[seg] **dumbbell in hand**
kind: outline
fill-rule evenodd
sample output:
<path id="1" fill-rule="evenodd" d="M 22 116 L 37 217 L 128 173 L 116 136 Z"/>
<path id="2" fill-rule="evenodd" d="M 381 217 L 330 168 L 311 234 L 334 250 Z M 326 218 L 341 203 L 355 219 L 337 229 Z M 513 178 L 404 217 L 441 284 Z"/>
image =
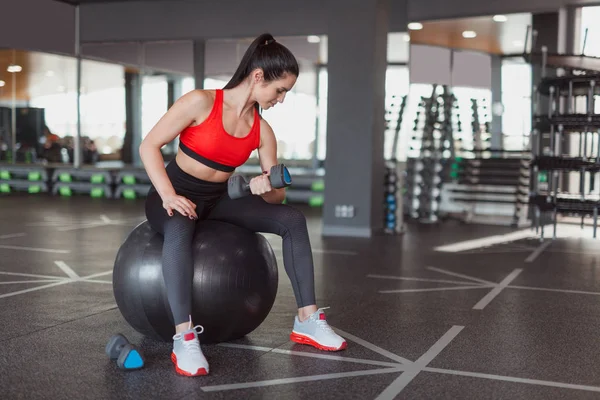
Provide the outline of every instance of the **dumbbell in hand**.
<path id="1" fill-rule="evenodd" d="M 290 173 L 283 163 L 271 167 L 269 178 L 272 187 L 276 189 L 283 188 L 291 185 L 292 181 Z M 229 178 L 228 183 L 228 194 L 231 199 L 238 199 L 251 194 L 249 183 L 245 180 L 244 176 L 236 175 Z"/>
<path id="2" fill-rule="evenodd" d="M 134 370 L 141 369 L 144 365 L 144 361 L 141 352 L 136 349 L 122 334 L 117 334 L 112 336 L 105 348 L 106 353 L 111 360 L 116 360 L 118 368 L 125 370 Z"/>

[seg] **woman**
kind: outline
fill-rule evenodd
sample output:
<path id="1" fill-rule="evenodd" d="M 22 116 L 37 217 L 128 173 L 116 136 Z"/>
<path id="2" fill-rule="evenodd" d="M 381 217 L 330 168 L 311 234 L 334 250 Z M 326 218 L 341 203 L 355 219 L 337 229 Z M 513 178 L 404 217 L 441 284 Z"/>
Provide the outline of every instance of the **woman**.
<path id="1" fill-rule="evenodd" d="M 231 80 L 222 90 L 195 90 L 181 97 L 156 124 L 140 145 L 141 158 L 152 183 L 146 202 L 146 216 L 152 228 L 164 236 L 163 259 L 163 272 L 168 299 L 176 325 L 172 357 L 177 373 L 187 376 L 206 375 L 210 368 L 199 346 L 198 335 L 201 325 L 194 326 L 191 319 L 191 308 L 193 265 L 191 245 L 196 223 L 204 219 L 222 220 L 254 231 L 278 234 L 283 238 L 284 266 L 292 284 L 298 307 L 298 311 L 290 337 L 294 342 L 311 345 L 323 350 L 336 351 L 346 348 L 346 342 L 329 327 L 322 309 L 317 309 L 315 302 L 313 260 L 305 218 L 302 213 L 287 205 L 282 204 L 285 194 L 284 189 L 272 189 L 267 173 L 277 162 L 275 136 L 270 126 L 258 113 L 259 108 L 268 109 L 284 101 L 286 94 L 294 85 L 299 73 L 297 61 L 290 51 L 268 34 L 262 34 L 250 45 Z M 265 173 L 252 179 L 249 184 L 252 195 L 234 201 L 227 196 L 227 181 L 236 167 L 244 164 L 254 149 L 258 149 L 261 168 Z M 160 149 L 180 134 L 180 150 L 175 159 L 165 168 Z"/>

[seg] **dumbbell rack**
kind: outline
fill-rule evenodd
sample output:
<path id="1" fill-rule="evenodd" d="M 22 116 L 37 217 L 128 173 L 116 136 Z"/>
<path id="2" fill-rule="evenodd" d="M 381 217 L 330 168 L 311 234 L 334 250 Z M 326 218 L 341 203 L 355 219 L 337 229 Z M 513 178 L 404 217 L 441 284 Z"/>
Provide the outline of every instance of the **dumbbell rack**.
<path id="1" fill-rule="evenodd" d="M 430 223 L 437 222 L 438 218 L 440 195 L 443 182 L 446 175 L 449 162 L 454 156 L 453 121 L 453 113 L 455 98 L 447 85 L 439 87 L 434 85 L 431 97 L 422 97 L 413 129 L 414 133 L 409 149 L 404 179 L 405 183 L 404 204 L 403 208 L 404 214 L 421 222 Z"/>
<path id="2" fill-rule="evenodd" d="M 600 114 L 595 113 L 595 96 L 600 94 L 600 73 L 582 73 L 556 77 L 547 77 L 542 79 L 536 90 L 531 150 L 533 158 L 530 168 L 530 197 L 529 202 L 533 211 L 531 217 L 535 228 L 544 238 L 544 225 L 551 223 L 553 227 L 553 238 L 556 237 L 557 221 L 558 215 L 580 217 L 582 227 L 586 217 L 593 217 L 593 237 L 596 237 L 598 210 L 600 206 L 600 194 L 597 183 L 597 174 L 600 170 Z M 574 175 L 578 181 L 578 189 L 569 183 Z M 547 112 L 538 112 L 546 100 Z M 578 136 L 578 144 L 573 138 Z"/>
<path id="3" fill-rule="evenodd" d="M 389 104 L 386 119 L 387 124 L 386 137 L 386 141 L 391 141 L 390 155 L 386 156 L 384 186 L 384 233 L 390 235 L 396 235 L 403 232 L 402 194 L 400 192 L 403 187 L 401 180 L 403 173 L 403 163 L 399 162 L 397 157 L 399 138 L 404 112 L 406 108 L 407 96 L 402 96 L 399 103 L 397 96 L 392 96 L 392 100 Z"/>

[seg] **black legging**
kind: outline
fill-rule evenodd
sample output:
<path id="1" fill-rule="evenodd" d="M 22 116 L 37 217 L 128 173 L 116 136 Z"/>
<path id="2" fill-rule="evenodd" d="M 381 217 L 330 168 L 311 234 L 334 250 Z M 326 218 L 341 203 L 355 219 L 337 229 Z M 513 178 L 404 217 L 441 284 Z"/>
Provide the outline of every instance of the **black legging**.
<path id="1" fill-rule="evenodd" d="M 176 325 L 189 321 L 192 304 L 192 289 L 193 273 L 192 242 L 196 225 L 204 219 L 212 219 L 231 223 L 253 231 L 276 234 L 282 237 L 284 266 L 293 288 L 298 308 L 315 304 L 314 275 L 313 258 L 305 218 L 301 212 L 288 205 L 267 203 L 259 196 L 250 195 L 240 199 L 233 200 L 226 194 L 227 184 L 209 182 L 198 179 L 184 172 L 173 160 L 167 167 L 167 173 L 177 194 L 184 196 L 196 204 L 197 222 L 174 210 L 171 218 L 162 205 L 162 200 L 154 188 L 151 188 L 146 203 L 146 216 L 152 228 L 164 236 L 162 267 L 169 302 Z"/>

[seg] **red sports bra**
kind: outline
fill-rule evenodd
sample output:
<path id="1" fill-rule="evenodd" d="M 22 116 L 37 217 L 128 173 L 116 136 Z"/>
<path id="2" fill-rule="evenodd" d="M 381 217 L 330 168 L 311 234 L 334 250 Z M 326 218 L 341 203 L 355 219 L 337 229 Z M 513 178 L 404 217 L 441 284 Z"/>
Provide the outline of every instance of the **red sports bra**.
<path id="1" fill-rule="evenodd" d="M 235 137 L 226 132 L 222 123 L 223 97 L 223 90 L 216 90 L 216 97 L 210 114 L 203 122 L 198 125 L 185 128 L 180 134 L 180 148 L 185 154 L 210 167 L 225 172 L 232 172 L 247 161 L 252 151 L 259 147 L 260 141 L 260 116 L 256 108 L 254 114 L 254 120 L 250 133 L 241 138 Z"/>

